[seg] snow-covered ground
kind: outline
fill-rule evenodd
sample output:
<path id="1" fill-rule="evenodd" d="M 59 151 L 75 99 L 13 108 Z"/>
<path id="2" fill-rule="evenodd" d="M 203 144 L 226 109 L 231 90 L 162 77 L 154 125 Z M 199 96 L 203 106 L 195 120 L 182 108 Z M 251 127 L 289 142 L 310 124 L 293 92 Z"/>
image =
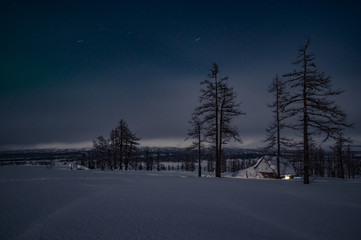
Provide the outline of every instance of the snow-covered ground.
<path id="1" fill-rule="evenodd" d="M 303 185 L 301 180 L 271 180 L 224 178 L 198 178 L 195 172 L 145 172 L 121 172 L 77 171 L 58 167 L 54 168 L 17 166 L 19 167 L 0 167 L 0 239 L 167 239 L 318 239 L 361 239 L 361 181 L 356 180 L 313 179 L 310 185 Z"/>

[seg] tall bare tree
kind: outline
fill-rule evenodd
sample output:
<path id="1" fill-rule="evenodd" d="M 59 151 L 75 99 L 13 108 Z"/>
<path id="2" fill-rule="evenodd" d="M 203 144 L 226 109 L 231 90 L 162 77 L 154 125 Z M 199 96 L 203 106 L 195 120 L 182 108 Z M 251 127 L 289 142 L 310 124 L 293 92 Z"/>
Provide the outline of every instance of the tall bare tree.
<path id="1" fill-rule="evenodd" d="M 134 160 L 135 156 L 136 158 L 137 146 L 139 145 L 138 141 L 140 140 L 129 128 L 127 123 L 126 123 L 124 119 L 120 119 L 118 126 L 115 130 L 116 132 L 115 134 L 119 159 L 119 169 L 122 170 L 122 166 L 124 162 L 125 168 L 125 170 L 128 170 L 129 164 L 130 161 Z"/>
<path id="2" fill-rule="evenodd" d="M 289 147 L 291 143 L 291 139 L 281 135 L 281 130 L 288 126 L 288 124 L 284 122 L 290 117 L 285 113 L 285 108 L 287 104 L 289 97 L 289 93 L 286 89 L 286 85 L 284 81 L 282 81 L 276 74 L 268 87 L 268 92 L 272 94 L 274 101 L 270 104 L 268 106 L 271 110 L 273 114 L 273 119 L 270 125 L 266 130 L 267 136 L 265 140 L 268 144 L 265 149 L 276 149 L 277 169 L 277 176 L 280 177 L 280 166 L 281 148 L 285 148 Z"/>
<path id="3" fill-rule="evenodd" d="M 222 158 L 223 156 L 222 147 L 230 141 L 233 140 L 237 142 L 241 142 L 241 138 L 239 136 L 238 129 L 232 125 L 232 120 L 236 117 L 240 115 L 245 115 L 245 113 L 239 110 L 240 104 L 235 102 L 237 95 L 233 88 L 228 85 L 227 81 L 220 85 L 220 106 L 219 110 L 220 110 L 219 142 L 219 147 L 220 161 L 222 166 Z"/>
<path id="4" fill-rule="evenodd" d="M 229 77 L 219 77 L 219 66 L 215 63 L 213 63 L 206 80 L 201 81 L 201 92 L 200 101 L 201 105 L 195 110 L 201 117 L 201 121 L 204 125 L 205 137 L 209 143 L 213 144 L 215 150 L 216 164 L 216 177 L 221 177 L 222 145 L 227 143 L 231 139 L 239 140 L 237 129 L 231 125 L 231 120 L 242 113 L 239 109 L 239 104 L 235 103 L 236 95 L 233 89 L 227 83 Z"/>
<path id="5" fill-rule="evenodd" d="M 298 56 L 293 64 L 298 68 L 291 72 L 283 75 L 286 79 L 291 89 L 291 96 L 289 101 L 290 107 L 286 110 L 289 115 L 297 117 L 297 121 L 293 124 L 293 128 L 297 129 L 303 133 L 303 150 L 304 166 L 303 170 L 304 176 L 304 184 L 309 184 L 309 168 L 310 160 L 309 156 L 310 146 L 309 141 L 312 136 L 316 134 L 324 134 L 324 142 L 330 137 L 336 137 L 338 133 L 346 127 L 352 126 L 346 122 L 346 115 L 334 101 L 330 97 L 341 94 L 344 90 L 332 90 L 331 78 L 324 73 L 319 71 L 315 63 L 315 57 L 313 53 L 309 53 L 310 41 L 308 38 L 307 42 L 298 49 Z"/>

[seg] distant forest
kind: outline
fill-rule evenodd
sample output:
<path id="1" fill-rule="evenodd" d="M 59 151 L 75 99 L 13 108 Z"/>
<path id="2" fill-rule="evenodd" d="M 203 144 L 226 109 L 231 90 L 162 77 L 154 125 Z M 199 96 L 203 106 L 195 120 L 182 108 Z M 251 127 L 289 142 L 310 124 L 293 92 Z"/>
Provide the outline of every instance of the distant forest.
<path id="1" fill-rule="evenodd" d="M 42 165 L 51 168 L 55 165 L 63 166 L 69 168 L 71 164 L 75 166 L 79 165 L 84 166 L 90 169 L 103 169 L 111 169 L 107 164 L 100 161 L 94 149 L 80 150 L 53 150 L 28 150 L 6 151 L 0 151 L 0 166 L 21 165 Z M 137 154 L 137 161 L 131 162 L 128 170 L 137 171 L 194 171 L 196 175 L 198 169 L 198 154 L 196 150 L 190 150 L 186 148 L 155 148 L 139 147 Z M 265 155 L 271 155 L 271 152 L 261 149 L 248 149 L 226 148 L 224 152 L 222 167 L 222 172 L 235 172 L 254 165 L 259 158 Z M 327 151 L 318 149 L 320 151 L 312 151 L 314 155 L 310 158 L 317 160 L 311 164 L 311 175 L 322 177 L 340 177 L 340 167 L 338 158 L 333 150 Z M 347 147 L 343 157 L 345 158 L 344 164 L 345 178 L 356 178 L 361 176 L 361 147 L 350 146 Z M 303 153 L 299 150 L 290 150 L 284 153 L 285 157 L 290 160 L 295 169 L 297 174 L 301 176 L 303 169 Z M 202 161 L 202 172 L 213 174 L 215 170 L 215 161 L 212 150 L 204 152 L 204 157 Z"/>

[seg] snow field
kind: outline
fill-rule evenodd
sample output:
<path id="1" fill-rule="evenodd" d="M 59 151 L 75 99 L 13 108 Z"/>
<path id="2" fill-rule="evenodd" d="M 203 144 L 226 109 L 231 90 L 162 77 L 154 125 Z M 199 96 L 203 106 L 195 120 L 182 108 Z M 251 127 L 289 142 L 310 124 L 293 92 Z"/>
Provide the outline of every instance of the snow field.
<path id="1" fill-rule="evenodd" d="M 227 178 L 198 178 L 195 172 L 154 172 L 138 171 L 132 172 L 72 171 L 68 169 L 18 166 L 20 167 L 0 167 L 0 239 L 361 239 L 361 181 L 322 180 L 316 179 L 309 185 L 303 185 L 301 181 L 243 179 Z"/>

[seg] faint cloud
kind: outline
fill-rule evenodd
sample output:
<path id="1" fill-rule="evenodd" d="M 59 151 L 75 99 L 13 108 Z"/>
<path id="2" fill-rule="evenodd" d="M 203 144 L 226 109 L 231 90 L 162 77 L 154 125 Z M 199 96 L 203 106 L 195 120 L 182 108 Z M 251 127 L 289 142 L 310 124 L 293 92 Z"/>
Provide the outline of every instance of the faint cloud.
<path id="1" fill-rule="evenodd" d="M 71 143 L 57 142 L 50 143 L 36 144 L 13 145 L 4 145 L 0 146 L 0 150 L 2 151 L 15 150 L 21 150 L 25 149 L 29 150 L 36 149 L 85 149 L 92 148 L 92 142 L 90 141 L 86 141 L 82 142 L 75 142 Z"/>
<path id="2" fill-rule="evenodd" d="M 140 146 L 143 147 L 177 147 L 181 148 L 188 147 L 191 143 L 191 141 L 184 141 L 184 139 L 182 138 L 159 138 L 157 139 L 142 139 L 140 142 Z"/>

